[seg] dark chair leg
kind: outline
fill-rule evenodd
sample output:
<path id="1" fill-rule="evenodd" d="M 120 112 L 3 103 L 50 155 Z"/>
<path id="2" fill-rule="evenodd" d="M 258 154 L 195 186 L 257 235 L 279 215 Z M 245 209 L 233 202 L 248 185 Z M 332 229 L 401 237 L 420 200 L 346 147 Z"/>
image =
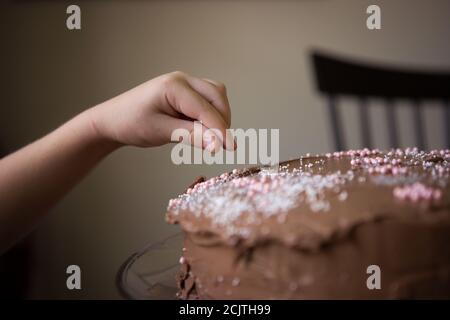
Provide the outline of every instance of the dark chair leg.
<path id="1" fill-rule="evenodd" d="M 450 100 L 444 104 L 444 115 L 443 119 L 444 123 L 444 128 L 445 138 L 446 148 L 449 148 L 450 150 Z"/>
<path id="2" fill-rule="evenodd" d="M 328 108 L 331 124 L 331 126 L 333 138 L 335 145 L 335 150 L 343 150 L 344 148 L 344 143 L 342 134 L 341 125 L 340 115 L 336 107 L 336 99 L 335 97 L 330 95 L 328 98 Z"/>
<path id="3" fill-rule="evenodd" d="M 420 107 L 420 102 L 416 100 L 413 104 L 413 116 L 414 128 L 416 132 L 416 138 L 417 146 L 422 150 L 424 150 L 426 146 L 425 142 L 426 140 L 424 127 L 422 119 L 422 113 Z"/>
<path id="4" fill-rule="evenodd" d="M 372 141 L 370 128 L 369 113 L 368 106 L 367 102 L 365 98 L 360 98 L 359 112 L 360 120 L 360 127 L 362 136 L 363 148 L 367 147 L 367 148 L 371 149 L 372 147 Z"/>
<path id="5" fill-rule="evenodd" d="M 397 124 L 395 110 L 395 106 L 393 102 L 393 101 L 388 100 L 386 103 L 386 117 L 388 132 L 389 139 L 389 143 L 391 148 L 398 148 L 399 146 L 399 142 L 397 130 L 396 125 Z"/>

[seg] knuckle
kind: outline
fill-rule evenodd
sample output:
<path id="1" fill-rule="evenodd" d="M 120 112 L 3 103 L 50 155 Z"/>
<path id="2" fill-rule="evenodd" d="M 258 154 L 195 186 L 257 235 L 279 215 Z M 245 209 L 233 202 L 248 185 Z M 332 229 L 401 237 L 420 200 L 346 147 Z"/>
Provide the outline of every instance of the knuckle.
<path id="1" fill-rule="evenodd" d="M 178 80 L 185 79 L 187 75 L 187 74 L 181 71 L 177 70 L 178 71 L 174 71 L 168 74 L 175 80 Z"/>
<path id="2" fill-rule="evenodd" d="M 164 84 L 176 82 L 183 80 L 184 78 L 185 80 L 186 74 L 180 71 L 176 71 L 168 73 L 162 76 Z"/>
<path id="3" fill-rule="evenodd" d="M 226 95 L 227 91 L 227 89 L 225 85 L 226 84 L 220 83 L 219 84 L 218 82 L 217 87 L 220 93 Z"/>
<path id="4" fill-rule="evenodd" d="M 164 89 L 171 91 L 169 90 L 175 86 L 177 84 L 183 82 L 185 78 L 185 74 L 183 72 L 179 71 L 175 71 L 163 75 L 162 77 L 161 75 L 161 82 Z"/>

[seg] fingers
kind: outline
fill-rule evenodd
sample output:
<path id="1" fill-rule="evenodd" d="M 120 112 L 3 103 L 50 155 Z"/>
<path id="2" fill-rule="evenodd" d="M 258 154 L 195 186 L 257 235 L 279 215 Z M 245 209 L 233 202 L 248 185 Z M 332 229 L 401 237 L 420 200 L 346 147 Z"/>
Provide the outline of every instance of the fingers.
<path id="1" fill-rule="evenodd" d="M 201 79 L 189 76 L 186 77 L 186 78 L 190 86 L 201 95 L 218 110 L 221 115 L 229 128 L 231 124 L 231 115 L 229 102 L 227 97 L 226 90 L 225 86 L 221 83 L 216 82 L 208 79 Z"/>
<path id="2" fill-rule="evenodd" d="M 214 132 L 214 131 L 207 128 L 200 123 L 171 117 L 171 116 L 164 115 L 164 119 L 158 122 L 165 125 L 159 129 L 163 136 L 170 137 L 170 142 L 182 142 L 200 148 L 205 149 L 212 153 L 218 152 L 222 146 L 222 142 Z"/>
<path id="3" fill-rule="evenodd" d="M 182 81 L 175 81 L 169 90 L 167 98 L 170 104 L 179 112 L 190 118 L 198 120 L 207 128 L 216 129 L 220 132 L 221 136 L 222 144 L 226 149 L 234 150 L 234 141 L 230 133 L 226 130 L 228 127 L 227 123 L 220 112 L 199 93 L 189 86 L 189 83 L 185 83 Z M 205 86 L 201 87 L 204 91 Z M 197 87 L 199 84 L 197 81 L 196 83 Z"/>

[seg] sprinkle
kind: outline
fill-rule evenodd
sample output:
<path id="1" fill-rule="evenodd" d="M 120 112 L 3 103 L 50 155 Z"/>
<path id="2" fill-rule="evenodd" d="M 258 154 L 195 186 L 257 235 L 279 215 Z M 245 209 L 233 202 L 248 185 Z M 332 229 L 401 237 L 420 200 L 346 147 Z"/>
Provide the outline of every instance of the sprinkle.
<path id="1" fill-rule="evenodd" d="M 417 182 L 410 185 L 406 185 L 402 187 L 394 187 L 393 193 L 395 197 L 401 200 L 408 200 L 414 202 L 420 202 L 418 201 L 429 202 L 436 201 L 440 200 L 442 196 L 442 192 L 440 189 L 429 187 L 419 182 Z"/>
<path id="2" fill-rule="evenodd" d="M 345 201 L 346 200 L 348 196 L 348 192 L 347 191 L 343 191 L 338 195 L 338 199 L 341 201 Z"/>
<path id="3" fill-rule="evenodd" d="M 314 281 L 314 280 L 313 276 L 309 275 L 305 275 L 301 277 L 299 281 L 300 285 L 304 286 L 308 286 L 311 285 Z"/>
<path id="4" fill-rule="evenodd" d="M 298 284 L 294 282 L 291 282 L 289 285 L 289 290 L 292 291 L 296 291 L 298 287 Z"/>
<path id="5" fill-rule="evenodd" d="M 309 205 L 313 212 L 328 211 L 330 207 L 329 201 L 324 199 L 324 191 L 329 190 L 339 192 L 341 187 L 353 178 L 354 173 L 350 171 L 345 173 L 335 172 L 326 175 L 314 174 L 307 172 L 280 171 L 276 173 L 267 174 L 263 171 L 246 177 L 235 177 L 230 180 L 227 176 L 221 175 L 219 180 L 212 184 L 207 182 L 200 183 L 198 188 L 181 196 L 180 200 L 171 203 L 170 208 L 174 214 L 178 214 L 182 211 L 188 211 L 197 216 L 202 215 L 212 219 L 215 224 L 226 227 L 235 221 L 245 212 L 259 213 L 267 217 L 286 212 L 299 205 L 299 196 L 303 194 L 305 203 Z"/>
<path id="6" fill-rule="evenodd" d="M 309 209 L 311 214 L 325 213 L 332 210 L 330 200 L 333 194 L 339 201 L 345 201 L 349 195 L 347 185 L 353 182 L 362 184 L 369 183 L 392 186 L 394 197 L 412 202 L 435 201 L 443 198 L 443 190 L 448 187 L 450 180 L 450 149 L 426 151 L 420 151 L 416 148 L 394 149 L 384 153 L 377 149 L 370 150 L 366 148 L 359 150 L 351 150 L 331 153 L 313 158 L 300 158 L 299 162 L 291 171 L 288 164 L 277 167 L 263 167 L 257 172 L 235 169 L 230 172 L 197 184 L 178 197 L 169 201 L 168 210 L 174 216 L 185 214 L 208 218 L 212 224 L 223 229 L 226 234 L 241 237 L 249 236 L 248 224 L 258 223 L 273 216 L 278 223 L 285 224 L 289 214 L 295 214 L 296 210 L 291 210 L 301 206 Z M 336 159 L 350 168 L 347 172 L 329 171 L 330 165 Z M 267 235 L 270 231 L 261 227 L 260 232 Z M 245 215 L 245 220 L 239 219 Z"/>

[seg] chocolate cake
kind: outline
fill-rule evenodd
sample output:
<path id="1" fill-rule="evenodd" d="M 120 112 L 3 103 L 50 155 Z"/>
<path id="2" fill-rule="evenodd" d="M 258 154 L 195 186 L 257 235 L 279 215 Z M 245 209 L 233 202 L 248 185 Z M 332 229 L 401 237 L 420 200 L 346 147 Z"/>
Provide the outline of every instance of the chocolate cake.
<path id="1" fill-rule="evenodd" d="M 282 163 L 278 166 L 235 170 L 207 180 L 200 179 L 183 194 L 169 202 L 167 217 L 169 223 L 179 223 L 184 233 L 184 246 L 180 260 L 181 268 L 178 277 L 179 297 L 183 299 L 379 299 L 450 298 L 450 150 L 419 151 L 415 147 L 382 152 L 378 150 L 354 150 L 318 156 L 308 156 Z"/>

